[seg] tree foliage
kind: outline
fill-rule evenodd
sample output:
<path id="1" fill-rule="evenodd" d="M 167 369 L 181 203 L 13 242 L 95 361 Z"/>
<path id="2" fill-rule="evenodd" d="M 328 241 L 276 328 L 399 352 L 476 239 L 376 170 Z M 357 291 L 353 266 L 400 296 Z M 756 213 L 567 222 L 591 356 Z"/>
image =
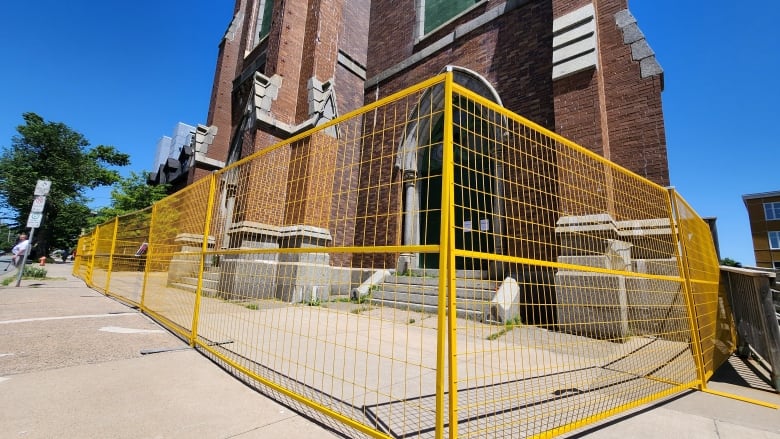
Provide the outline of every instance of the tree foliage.
<path id="1" fill-rule="evenodd" d="M 737 267 L 742 267 L 741 263 L 728 257 L 723 259 L 719 263 L 724 266 Z"/>
<path id="2" fill-rule="evenodd" d="M 51 180 L 51 190 L 47 197 L 41 229 L 36 229 L 34 244 L 40 253 L 54 247 L 68 247 L 74 244 L 82 228 L 86 226 L 89 216 L 88 200 L 85 196 L 86 190 L 113 184 L 121 179 L 119 172 L 111 167 L 129 166 L 129 155 L 120 152 L 112 146 L 99 145 L 93 148 L 84 136 L 62 123 L 46 121 L 39 115 L 30 112 L 23 114 L 24 124 L 17 127 L 18 135 L 14 136 L 10 147 L 3 148 L 0 158 L 0 200 L 15 216 L 18 224 L 25 225 L 32 203 L 34 190 L 37 180 Z"/>
<path id="3" fill-rule="evenodd" d="M 99 209 L 96 213 L 90 220 L 90 226 L 96 226 L 111 220 L 116 216 L 121 216 L 133 212 L 144 209 L 152 205 L 157 201 L 167 196 L 168 185 L 161 185 L 151 186 L 146 183 L 148 176 L 148 172 L 136 173 L 132 171 L 129 177 L 121 179 L 115 184 L 111 194 L 111 206 Z"/>

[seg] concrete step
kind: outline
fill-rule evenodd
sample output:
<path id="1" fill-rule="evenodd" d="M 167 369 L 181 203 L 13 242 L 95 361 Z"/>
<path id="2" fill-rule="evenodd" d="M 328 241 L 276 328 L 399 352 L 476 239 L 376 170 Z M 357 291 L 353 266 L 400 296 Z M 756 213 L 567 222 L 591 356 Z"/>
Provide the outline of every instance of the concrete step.
<path id="1" fill-rule="evenodd" d="M 407 302 L 393 301 L 372 299 L 367 302 L 375 306 L 390 307 L 400 309 L 406 309 L 412 311 L 422 312 L 434 314 L 438 312 L 438 307 L 435 305 L 430 305 L 425 303 Z M 483 321 L 488 312 L 460 308 L 456 308 L 456 317 L 477 321 Z"/>
<path id="2" fill-rule="evenodd" d="M 196 293 L 197 289 L 197 284 L 192 284 L 175 282 L 168 285 L 170 287 L 193 293 Z M 208 297 L 215 297 L 219 295 L 219 290 L 211 288 L 207 288 L 204 286 L 202 290 L 202 294 Z"/>
<path id="3" fill-rule="evenodd" d="M 381 292 L 387 294 L 402 294 L 413 293 L 428 296 L 438 296 L 439 288 L 437 279 L 432 279 L 433 282 L 421 283 L 417 283 L 413 280 L 402 282 L 396 282 L 394 277 L 392 281 L 387 281 L 378 288 L 375 293 Z M 461 285 L 456 283 L 456 297 L 459 299 L 491 302 L 500 284 L 494 281 L 468 281 Z M 472 282 L 476 283 L 473 285 L 468 285 Z M 377 297 L 377 294 L 372 295 Z"/>
<path id="4" fill-rule="evenodd" d="M 208 278 L 204 272 L 203 284 L 202 284 L 204 288 L 213 289 L 218 289 L 219 280 L 218 275 L 216 279 Z M 194 277 L 182 277 L 179 283 L 186 284 L 194 286 L 197 286 L 198 282 L 198 278 Z"/>
<path id="5" fill-rule="evenodd" d="M 435 307 L 438 305 L 439 296 L 434 292 L 418 290 L 394 291 L 380 290 L 372 292 L 371 299 L 385 303 L 392 302 L 399 302 L 403 304 L 410 303 L 420 304 Z M 467 310 L 481 312 L 489 307 L 493 294 L 485 295 L 485 299 L 457 298 L 456 303 L 457 308 Z"/>
<path id="6" fill-rule="evenodd" d="M 424 312 L 437 313 L 439 298 L 439 270 L 413 270 L 403 275 L 392 274 L 386 277 L 384 282 L 372 291 L 369 302 L 376 306 L 383 306 Z M 456 313 L 457 317 L 481 321 L 489 314 L 491 303 L 501 282 L 483 279 L 484 273 L 480 271 L 461 271 L 456 272 Z"/>

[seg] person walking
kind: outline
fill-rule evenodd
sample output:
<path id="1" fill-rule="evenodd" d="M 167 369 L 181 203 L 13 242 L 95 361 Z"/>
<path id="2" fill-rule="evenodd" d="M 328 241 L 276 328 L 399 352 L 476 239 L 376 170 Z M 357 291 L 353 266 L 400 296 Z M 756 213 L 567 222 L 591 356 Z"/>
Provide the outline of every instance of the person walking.
<path id="1" fill-rule="evenodd" d="M 12 260 L 15 267 L 19 267 L 27 251 L 29 246 L 29 242 L 27 234 L 23 233 L 19 235 L 19 239 L 15 245 L 12 250 L 13 255 Z"/>

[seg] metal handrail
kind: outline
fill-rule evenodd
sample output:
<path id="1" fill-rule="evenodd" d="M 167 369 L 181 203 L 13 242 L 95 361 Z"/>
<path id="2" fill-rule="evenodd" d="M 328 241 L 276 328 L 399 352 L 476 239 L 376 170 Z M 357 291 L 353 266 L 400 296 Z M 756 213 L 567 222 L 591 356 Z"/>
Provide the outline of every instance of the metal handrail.
<path id="1" fill-rule="evenodd" d="M 780 325 L 778 321 L 772 294 L 772 287 L 775 283 L 776 274 L 771 271 L 721 266 L 721 281 L 727 288 L 738 334 L 739 352 L 753 352 L 770 367 L 771 373 L 770 379 L 774 388 L 780 393 Z"/>

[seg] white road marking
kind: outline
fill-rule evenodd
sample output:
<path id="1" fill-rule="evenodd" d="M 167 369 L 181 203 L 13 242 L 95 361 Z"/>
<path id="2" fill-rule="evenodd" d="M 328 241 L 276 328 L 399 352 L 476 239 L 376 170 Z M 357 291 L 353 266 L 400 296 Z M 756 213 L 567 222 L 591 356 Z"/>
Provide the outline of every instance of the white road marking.
<path id="1" fill-rule="evenodd" d="M 6 377 L 0 377 L 0 382 L 6 381 L 11 379 L 7 377 Z"/>
<path id="2" fill-rule="evenodd" d="M 117 313 L 105 314 L 85 315 L 65 316 L 55 317 L 47 317 L 35 318 L 23 319 L 0 321 L 0 324 L 7 324 L 22 323 L 39 321 L 62 320 L 69 319 L 92 318 L 100 318 L 139 314 L 134 312 L 129 312 L 125 313 Z"/>
<path id="3" fill-rule="evenodd" d="M 0 357 L 8 356 L 12 356 L 16 354 L 12 353 L 2 353 L 4 354 L 0 354 Z"/>
<path id="4" fill-rule="evenodd" d="M 163 333 L 166 331 L 160 330 L 153 330 L 139 329 L 127 328 L 110 326 L 108 327 L 103 327 L 98 330 L 108 332 L 125 334 L 144 333 Z"/>

